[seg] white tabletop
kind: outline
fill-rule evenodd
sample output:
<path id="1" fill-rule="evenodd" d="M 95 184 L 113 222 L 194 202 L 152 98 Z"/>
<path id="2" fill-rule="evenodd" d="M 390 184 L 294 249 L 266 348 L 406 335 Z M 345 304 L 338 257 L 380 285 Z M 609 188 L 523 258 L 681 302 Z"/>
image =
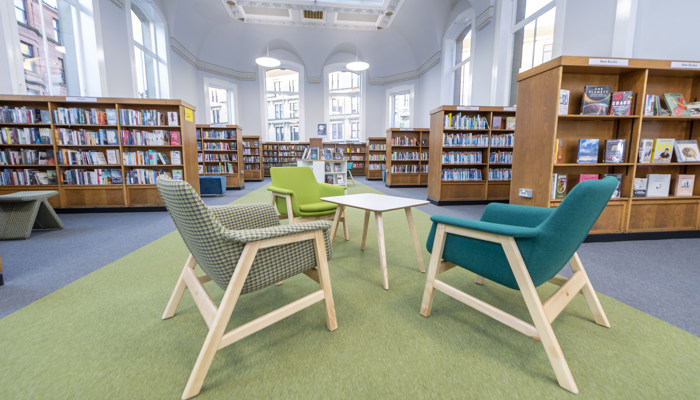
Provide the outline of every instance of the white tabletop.
<path id="1" fill-rule="evenodd" d="M 376 212 L 382 212 L 424 205 L 430 203 L 426 200 L 422 200 L 370 193 L 359 194 L 325 197 L 321 198 L 321 200 L 345 206 Z"/>

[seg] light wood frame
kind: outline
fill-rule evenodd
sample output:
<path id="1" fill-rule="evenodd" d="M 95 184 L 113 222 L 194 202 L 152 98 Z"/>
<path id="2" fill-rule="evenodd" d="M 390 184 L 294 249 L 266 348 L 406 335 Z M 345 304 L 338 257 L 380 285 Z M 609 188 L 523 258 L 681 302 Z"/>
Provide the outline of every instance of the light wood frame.
<path id="1" fill-rule="evenodd" d="M 189 289 L 196 304 L 209 329 L 208 333 L 181 398 L 188 399 L 198 395 L 217 351 L 320 301 L 325 301 L 326 325 L 331 332 L 337 329 L 337 323 L 323 235 L 323 231 L 317 230 L 293 235 L 251 242 L 246 244 L 218 308 L 202 285 L 211 279 L 206 275 L 197 275 L 194 270 L 197 263 L 192 254 L 189 255 L 162 317 L 167 319 L 173 316 L 186 289 Z M 312 279 L 319 282 L 321 289 L 292 302 L 258 318 L 226 332 L 225 330 L 240 296 L 242 289 L 258 250 L 270 247 L 313 239 L 317 267 L 304 273 Z"/>
<path id="2" fill-rule="evenodd" d="M 558 275 L 549 281 L 561 287 L 543 303 L 537 293 L 514 238 L 510 237 L 442 224 L 438 224 L 436 232 L 420 312 L 425 317 L 430 316 L 434 291 L 436 289 L 518 331 L 542 343 L 558 382 L 561 387 L 577 395 L 578 389 L 552 328 L 551 324 L 578 292 L 582 293 L 592 313 L 596 323 L 609 328 L 610 324 L 576 252 L 568 262 L 574 274 L 568 279 Z M 534 324 L 529 323 L 436 279 L 438 274 L 452 268 L 454 264 L 441 260 L 447 233 L 500 244 L 503 249 Z M 477 284 L 483 284 L 484 278 L 478 275 Z"/>
<path id="3" fill-rule="evenodd" d="M 276 197 L 284 198 L 286 203 L 287 211 L 287 215 L 278 215 L 279 219 L 288 219 L 290 224 L 300 223 L 318 220 L 334 220 L 334 214 L 330 215 L 315 217 L 294 217 L 293 212 L 291 194 L 280 193 L 271 191 L 272 195 L 271 205 L 276 208 Z M 347 242 L 349 239 L 349 233 L 344 210 L 341 217 L 344 230 L 344 237 Z M 335 229 L 332 234 L 335 235 Z"/>

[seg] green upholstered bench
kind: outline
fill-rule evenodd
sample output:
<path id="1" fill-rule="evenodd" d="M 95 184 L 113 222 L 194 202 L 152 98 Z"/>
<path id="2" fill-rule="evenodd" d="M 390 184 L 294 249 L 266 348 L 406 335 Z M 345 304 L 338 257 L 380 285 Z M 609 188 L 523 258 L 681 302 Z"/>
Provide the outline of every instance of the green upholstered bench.
<path id="1" fill-rule="evenodd" d="M 21 191 L 15 193 L 4 195 L 0 195 L 0 239 L 4 240 L 9 239 L 26 239 L 30 237 L 32 229 L 62 229 L 64 225 L 48 201 L 48 198 L 58 195 L 58 191 Z"/>

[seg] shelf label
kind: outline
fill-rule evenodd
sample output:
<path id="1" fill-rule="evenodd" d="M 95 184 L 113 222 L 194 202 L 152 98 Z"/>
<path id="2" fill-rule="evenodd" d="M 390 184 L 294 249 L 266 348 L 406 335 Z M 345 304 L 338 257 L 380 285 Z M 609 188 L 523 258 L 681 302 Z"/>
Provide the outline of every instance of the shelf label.
<path id="1" fill-rule="evenodd" d="M 211 124 L 210 127 L 213 128 L 224 128 L 227 126 L 224 124 Z"/>
<path id="2" fill-rule="evenodd" d="M 480 107 L 476 106 L 458 106 L 455 108 L 459 111 L 478 111 Z"/>
<path id="3" fill-rule="evenodd" d="M 593 58 L 589 58 L 589 65 L 596 65 L 619 66 L 628 66 L 628 59 L 609 59 Z"/>
<path id="4" fill-rule="evenodd" d="M 185 121 L 192 122 L 194 122 L 194 114 L 193 110 L 186 107 L 184 107 L 184 117 Z"/>
<path id="5" fill-rule="evenodd" d="M 503 107 L 503 111 L 516 111 L 516 106 L 511 106 L 513 107 Z"/>
<path id="6" fill-rule="evenodd" d="M 414 129 L 410 128 L 400 128 L 401 131 L 411 131 Z"/>
<path id="7" fill-rule="evenodd" d="M 695 69 L 700 69 L 700 63 L 696 62 L 671 62 L 671 68 L 676 68 Z"/>
<path id="8" fill-rule="evenodd" d="M 66 101 L 75 102 L 97 102 L 97 98 L 93 97 L 66 97 Z"/>

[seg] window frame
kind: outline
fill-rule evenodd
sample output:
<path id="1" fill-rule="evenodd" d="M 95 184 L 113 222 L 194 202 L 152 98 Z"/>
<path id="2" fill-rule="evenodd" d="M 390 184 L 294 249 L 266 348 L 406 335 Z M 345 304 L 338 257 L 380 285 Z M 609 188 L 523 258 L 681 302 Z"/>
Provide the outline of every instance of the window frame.
<path id="1" fill-rule="evenodd" d="M 386 116 L 387 114 L 386 125 L 390 128 L 401 128 L 398 126 L 394 126 L 395 118 L 394 101 L 395 95 L 405 94 L 409 94 L 409 115 L 408 126 L 404 126 L 407 128 L 414 127 L 415 121 L 415 84 L 410 84 L 408 85 L 401 85 L 392 87 L 386 90 Z"/>
<path id="2" fill-rule="evenodd" d="M 205 123 L 210 124 L 214 124 L 211 113 L 211 101 L 209 91 L 209 87 L 225 90 L 227 94 L 227 102 L 229 117 L 229 121 L 225 123 L 228 125 L 237 125 L 238 117 L 238 94 L 237 85 L 228 81 L 223 80 L 211 77 L 203 77 L 203 87 L 205 103 L 204 106 L 206 113 Z"/>
<path id="3" fill-rule="evenodd" d="M 454 41 L 453 54 L 452 76 L 453 82 L 453 104 L 460 104 L 467 105 L 471 103 L 472 91 L 473 64 L 472 60 L 475 38 L 473 21 L 469 21 L 464 26 L 464 28 Z M 466 93 L 462 93 L 462 85 L 458 85 L 457 73 L 459 72 L 460 80 L 464 79 L 462 75 L 464 71 L 464 66 L 469 64 L 469 69 L 467 78 L 467 84 L 469 89 Z M 464 40 L 468 35 L 470 38 L 470 49 L 469 56 L 465 60 L 461 60 L 461 52 L 457 50 L 460 49 Z"/>
<path id="4" fill-rule="evenodd" d="M 26 25 L 28 22 L 26 7 L 26 0 L 14 0 L 14 6 L 15 18 L 17 22 L 21 23 Z M 21 20 L 17 19 L 18 15 L 18 12 L 22 12 L 23 20 Z M 18 7 L 17 1 L 21 2 L 21 7 L 22 8 Z"/>
<path id="5" fill-rule="evenodd" d="M 356 72 L 347 70 L 346 63 L 334 63 L 324 66 L 323 71 L 323 78 L 324 90 L 323 94 L 324 112 L 324 121 L 329 128 L 326 138 L 330 141 L 335 143 L 364 141 L 367 136 L 366 131 L 366 113 L 367 79 L 368 81 L 367 71 Z M 358 80 L 359 92 L 358 96 L 350 96 L 350 102 L 344 103 L 339 107 L 348 108 L 351 112 L 355 106 L 358 110 L 359 117 L 357 121 L 357 125 L 359 132 L 356 138 L 352 138 L 352 120 L 346 119 L 347 123 L 347 129 L 343 128 L 343 139 L 334 139 L 333 124 L 338 123 L 331 120 L 330 116 L 331 106 L 331 92 L 331 87 L 339 85 L 339 80 L 331 82 L 330 74 L 334 72 L 346 72 L 355 74 Z M 359 102 L 359 107 L 353 104 L 353 98 L 357 98 Z"/>
<path id="6" fill-rule="evenodd" d="M 133 83 L 133 92 L 135 97 L 146 98 L 169 98 L 171 91 L 169 56 L 168 44 L 169 40 L 165 19 L 160 10 L 147 0 L 131 0 L 128 7 L 124 7 L 127 18 L 127 28 L 130 46 L 130 55 L 132 63 Z M 142 35 L 141 40 L 145 43 L 139 43 L 134 36 L 132 12 L 146 29 L 141 28 Z M 139 91 L 139 73 L 143 79 L 145 90 L 142 95 Z M 141 63 L 141 57 L 137 57 L 137 50 L 141 52 L 143 61 Z"/>
<path id="7" fill-rule="evenodd" d="M 293 117 L 288 119 L 295 119 L 299 122 L 290 124 L 288 132 L 290 142 L 298 142 L 306 140 L 305 125 L 304 79 L 305 75 L 303 65 L 289 60 L 281 60 L 280 66 L 272 68 L 258 66 L 259 88 L 260 97 L 261 117 L 261 137 L 265 141 L 278 141 L 277 125 L 272 133 L 270 127 L 270 123 L 268 119 L 268 108 L 267 99 L 266 74 L 268 70 L 284 69 L 293 71 L 298 74 L 298 87 L 291 87 L 291 89 L 296 89 L 296 92 L 281 92 L 284 93 L 298 93 L 297 99 L 288 101 L 288 105 L 294 102 L 298 102 L 298 117 Z M 282 110 L 283 116 L 285 111 L 283 105 Z M 294 137 L 295 133 L 299 136 Z"/>

